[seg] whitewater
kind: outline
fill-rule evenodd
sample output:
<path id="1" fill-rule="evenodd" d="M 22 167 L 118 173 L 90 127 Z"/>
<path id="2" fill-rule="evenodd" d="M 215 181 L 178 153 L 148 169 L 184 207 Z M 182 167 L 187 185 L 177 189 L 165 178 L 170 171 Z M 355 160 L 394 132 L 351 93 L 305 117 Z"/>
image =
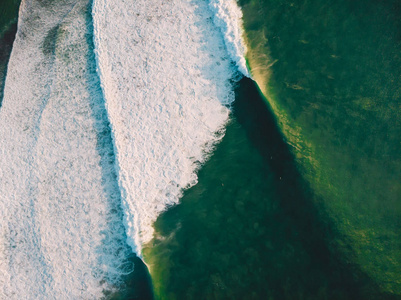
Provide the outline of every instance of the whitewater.
<path id="1" fill-rule="evenodd" d="M 20 7 L 18 29 L 8 67 L 0 118 L 0 299 L 100 299 L 106 291 L 114 291 L 121 288 L 123 277 L 134 270 L 127 259 L 133 251 L 141 256 L 142 247 L 152 239 L 154 222 L 159 214 L 178 202 L 184 190 L 197 183 L 196 172 L 212 152 L 215 145 L 224 136 L 224 127 L 229 118 L 229 108 L 234 99 L 233 85 L 243 74 L 247 76 L 240 26 L 241 13 L 234 1 L 149 1 L 59 0 L 55 1 L 23 0 Z"/>
<path id="2" fill-rule="evenodd" d="M 100 299 L 104 290 L 112 290 L 120 285 L 121 275 L 130 271 L 125 260 L 130 251 L 125 242 L 125 232 L 122 222 L 121 201 L 114 168 L 113 153 L 104 102 L 96 71 L 93 50 L 88 42 L 88 1 L 67 1 L 59 2 L 26 0 L 21 3 L 18 31 L 9 63 L 3 103 L 0 113 L 0 275 L 0 299 Z"/>
<path id="3" fill-rule="evenodd" d="M 234 101 L 233 80 L 239 79 L 238 64 L 244 48 L 226 46 L 239 42 L 238 30 L 232 30 L 233 26 L 215 26 L 229 20 L 240 21 L 238 10 L 228 10 L 226 5 L 219 6 L 205 1 L 178 0 L 174 1 L 116 1 L 94 0 L 93 11 L 96 53 L 100 76 L 113 135 L 119 181 L 122 197 L 128 241 L 134 252 L 141 256 L 142 246 L 153 238 L 153 223 L 159 214 L 171 205 L 178 203 L 183 190 L 197 183 L 196 171 L 212 151 L 215 144 L 222 138 L 229 115 L 229 106 Z"/>

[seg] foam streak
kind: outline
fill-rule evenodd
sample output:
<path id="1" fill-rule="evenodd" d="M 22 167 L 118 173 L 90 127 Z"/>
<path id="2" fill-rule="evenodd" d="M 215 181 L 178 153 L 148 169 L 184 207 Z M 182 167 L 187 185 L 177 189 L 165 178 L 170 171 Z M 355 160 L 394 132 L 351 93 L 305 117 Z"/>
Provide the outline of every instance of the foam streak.
<path id="1" fill-rule="evenodd" d="M 124 247 L 124 229 L 121 223 L 122 215 L 118 213 L 120 201 L 118 186 L 113 178 L 114 166 L 112 149 L 107 147 L 107 121 L 102 110 L 103 100 L 92 53 L 87 39 L 88 21 L 86 12 L 89 1 L 26 1 L 21 4 L 19 27 L 9 64 L 3 104 L 0 113 L 0 299 L 101 299 L 104 290 L 109 290 L 118 285 L 125 257 L 129 252 L 128 246 Z"/>

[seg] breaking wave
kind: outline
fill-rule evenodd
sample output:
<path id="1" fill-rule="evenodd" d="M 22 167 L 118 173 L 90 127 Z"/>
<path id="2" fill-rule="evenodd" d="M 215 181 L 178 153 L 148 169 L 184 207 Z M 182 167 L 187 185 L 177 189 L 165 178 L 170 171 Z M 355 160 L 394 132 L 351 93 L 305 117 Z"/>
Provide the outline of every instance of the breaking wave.
<path id="1" fill-rule="evenodd" d="M 122 192 L 128 242 L 137 254 L 141 254 L 142 245 L 150 241 L 153 235 L 152 226 L 158 215 L 168 207 L 179 202 L 183 190 L 197 183 L 196 169 L 206 160 L 214 145 L 222 136 L 229 114 L 228 106 L 234 101 L 233 83 L 240 75 L 228 52 L 221 32 L 213 21 L 214 15 L 207 2 L 182 0 L 172 1 L 116 1 L 94 0 L 93 11 L 95 45 L 99 71 L 113 134 L 120 188 Z"/>
<path id="2" fill-rule="evenodd" d="M 124 264 L 131 250 L 125 242 L 125 230 L 122 224 L 121 200 L 114 168 L 113 152 L 104 103 L 96 71 L 93 50 L 88 42 L 88 1 L 58 1 L 52 5 L 50 1 L 23 1 L 20 8 L 19 27 L 8 67 L 3 104 L 0 115 L 0 299 L 101 299 L 104 290 L 112 290 L 120 284 L 121 276 L 133 268 Z"/>
<path id="3" fill-rule="evenodd" d="M 246 50 L 246 46 L 242 36 L 242 12 L 235 0 L 209 0 L 209 6 L 214 14 L 214 22 L 222 31 L 228 53 L 236 64 L 240 72 L 245 76 L 250 77 L 247 67 L 245 58 Z"/>
<path id="4" fill-rule="evenodd" d="M 240 13 L 234 2 L 198 1 L 193 0 L 155 1 L 94 0 L 90 9 L 90 0 L 26 0 L 21 2 L 18 30 L 9 62 L 0 121 L 0 299 L 100 299 L 104 292 L 116 289 L 121 285 L 122 276 L 133 271 L 127 259 L 132 250 L 140 255 L 143 247 L 153 236 L 153 223 L 161 212 L 179 202 L 183 190 L 197 183 L 196 172 L 224 134 L 224 127 L 229 117 L 229 108 L 234 100 L 233 84 L 244 74 L 248 75 L 244 58 L 245 47 L 241 46 Z"/>

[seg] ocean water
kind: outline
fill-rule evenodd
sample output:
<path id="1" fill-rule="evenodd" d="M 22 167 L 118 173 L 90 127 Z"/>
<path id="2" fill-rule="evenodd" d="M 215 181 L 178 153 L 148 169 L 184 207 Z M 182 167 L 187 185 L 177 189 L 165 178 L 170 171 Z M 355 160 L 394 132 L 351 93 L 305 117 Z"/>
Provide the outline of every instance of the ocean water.
<path id="1" fill-rule="evenodd" d="M 244 80 L 240 82 L 236 102 L 224 139 L 199 174 L 199 183 L 184 194 L 180 205 L 161 215 L 155 224 L 156 236 L 145 251 L 153 277 L 156 295 L 163 299 L 398 299 L 400 294 L 400 181 L 399 145 L 401 129 L 399 115 L 400 102 L 399 93 L 399 4 L 395 1 L 291 1 L 238 1 L 242 8 L 248 63 L 251 75 L 258 84 L 258 88 Z"/>
<path id="2" fill-rule="evenodd" d="M 113 140 L 117 161 L 117 169 L 123 200 L 128 241 L 134 252 L 141 256 L 142 244 L 149 242 L 153 235 L 153 223 L 162 211 L 179 202 L 183 190 L 197 183 L 196 171 L 212 152 L 214 145 L 224 136 L 224 126 L 228 119 L 229 107 L 234 100 L 233 82 L 241 76 L 225 45 L 235 44 L 239 36 L 230 28 L 225 30 L 235 41 L 224 40 L 222 33 L 212 20 L 217 18 L 206 2 L 183 1 L 161 2 L 124 1 L 109 3 L 100 0 L 93 3 L 93 13 L 97 61 L 113 135 Z M 232 57 L 237 58 L 242 52 L 233 46 Z M 220 15 L 230 16 L 230 11 L 224 10 Z M 110 19 L 119 19 L 116 23 L 109 22 Z M 232 14 L 232 20 L 240 17 Z"/>
<path id="3" fill-rule="evenodd" d="M 0 298 L 13 299 L 399 299 L 400 226 L 399 109 L 399 6 L 396 1 L 246 1 L 191 1 L 23 0 L 20 7 L 17 30 L 15 26 L 17 1 L 6 2 L 0 25 L 8 30 L 0 44 L 4 94 L 0 100 Z"/>
<path id="4" fill-rule="evenodd" d="M 128 297 L 121 289 L 139 290 L 144 287 L 126 287 L 138 277 L 132 252 L 140 256 L 142 244 L 152 239 L 152 223 L 160 213 L 178 202 L 183 190 L 197 183 L 196 172 L 224 135 L 224 129 L 234 97 L 233 84 L 243 76 L 238 69 L 241 65 L 245 73 L 243 48 L 238 46 L 240 27 L 226 26 L 220 19 L 240 21 L 240 9 L 230 10 L 230 6 L 187 1 L 146 3 L 114 3 L 67 0 L 53 1 L 22 1 L 20 8 L 17 32 L 8 64 L 0 116 L 2 145 L 0 165 L 1 211 L 1 298 L 38 298 L 87 299 Z M 147 277 L 145 269 L 139 282 Z M 121 21 L 110 24 L 110 18 Z"/>
<path id="5" fill-rule="evenodd" d="M 155 239 L 142 251 L 151 271 L 156 299 L 392 299 L 391 295 L 381 293 L 376 283 L 370 279 L 351 261 L 344 261 L 342 256 L 331 249 L 331 243 L 338 236 L 324 211 L 317 210 L 311 200 L 313 192 L 300 174 L 296 161 L 276 122 L 275 117 L 266 105 L 254 83 L 248 79 L 243 79 L 237 88 L 237 95 L 225 136 L 210 159 L 199 172 L 197 185 L 185 192 L 180 204 L 161 215 L 155 223 Z"/>
<path id="6" fill-rule="evenodd" d="M 5 0 L 0 3 L 0 9 L 2 18 L 0 20 L 0 35 L 1 37 L 4 33 L 4 32 L 8 30 L 11 24 L 16 22 L 18 17 L 18 10 L 20 2 L 19 0 Z"/>
<path id="7" fill-rule="evenodd" d="M 4 83 L 5 81 L 7 65 L 11 51 L 13 42 L 17 28 L 17 18 L 18 14 L 19 0 L 10 0 L 6 1 L 2 1 L 0 4 L 1 19 L 0 20 L 0 108 L 3 97 Z"/>
<path id="8" fill-rule="evenodd" d="M 340 236 L 331 242 L 380 285 L 381 289 L 397 295 L 401 294 L 400 268 L 401 264 L 400 224 L 401 208 L 401 162 L 399 152 L 401 127 L 399 111 L 401 106 L 400 89 L 400 1 L 322 1 L 316 0 L 283 2 L 279 1 L 239 1 L 243 11 L 248 52 L 247 57 L 253 76 L 275 114 L 282 130 L 297 159 L 302 175 L 310 184 L 316 194 L 314 202 L 322 210 L 326 210 Z"/>
<path id="9" fill-rule="evenodd" d="M 100 299 L 105 291 L 112 291 L 121 285 L 121 276 L 132 271 L 132 265 L 127 259 L 131 251 L 125 242 L 126 236 L 122 223 L 121 198 L 116 179 L 113 152 L 104 101 L 97 75 L 92 42 L 87 30 L 90 25 L 90 7 L 88 1 L 61 1 L 57 3 L 30 1 L 23 1 L 20 8 L 18 31 L 8 66 L 3 102 L 0 113 L 1 126 L 0 185 L 1 192 L 0 201 L 0 299 Z"/>

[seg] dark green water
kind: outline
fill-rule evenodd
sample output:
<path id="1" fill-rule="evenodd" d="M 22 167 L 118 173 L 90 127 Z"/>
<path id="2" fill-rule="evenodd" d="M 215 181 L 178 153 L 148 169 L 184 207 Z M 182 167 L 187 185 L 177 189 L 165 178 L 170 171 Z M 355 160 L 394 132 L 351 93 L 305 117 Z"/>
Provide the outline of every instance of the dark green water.
<path id="1" fill-rule="evenodd" d="M 262 91 L 273 108 L 281 128 L 293 150 L 303 178 L 307 180 L 316 195 L 314 202 L 318 210 L 325 210 L 339 236 L 333 242 L 347 258 L 351 258 L 382 290 L 401 296 L 401 158 L 399 149 L 401 145 L 401 2 L 390 0 L 377 1 L 373 0 L 310 0 L 274 1 L 240 0 L 244 15 L 244 24 L 249 47 L 248 62 Z"/>
<path id="2" fill-rule="evenodd" d="M 401 299 L 401 158 L 399 151 L 401 144 L 401 36 L 400 1 L 299 0 L 293 1 L 240 0 L 249 50 L 247 58 L 256 80 L 267 100 L 262 100 L 249 80 L 241 81 L 232 121 L 227 128 L 227 134 L 210 160 L 199 172 L 199 184 L 186 192 L 181 204 L 162 215 L 155 224 L 157 236 L 145 253 L 154 282 L 156 296 L 165 299 Z"/>
<path id="3" fill-rule="evenodd" d="M 18 11 L 20 0 L 2 0 L 0 3 L 0 108 L 2 103 L 4 87 L 7 65 L 12 48 L 13 43 L 17 29 L 17 25 Z"/>
<path id="4" fill-rule="evenodd" d="M 20 0 L 2 0 L 0 3 L 0 36 L 4 35 L 4 31 L 8 30 L 11 24 L 17 22 L 19 3 L 20 5 Z"/>
<path id="5" fill-rule="evenodd" d="M 259 68 L 256 78 L 274 110 L 264 103 L 251 81 L 243 80 L 240 85 L 232 118 L 225 137 L 199 174 L 199 184 L 186 192 L 181 204 L 162 215 L 155 224 L 157 237 L 145 250 L 145 257 L 150 267 L 156 296 L 162 299 L 401 299 L 401 244 L 400 239 L 401 217 L 401 160 L 398 149 L 401 145 L 401 90 L 400 1 L 323 0 L 285 1 L 254 1 L 240 0 L 250 51 L 248 57 L 251 68 Z M 1 19 L 0 72 L 3 77 L 13 41 L 19 1 L 10 0 L 0 2 Z M 128 278 L 120 293 L 108 296 L 113 299 L 153 299 L 146 267 L 134 256 L 131 261 L 137 265 L 136 272 Z"/>
<path id="6" fill-rule="evenodd" d="M 217 147 L 212 157 L 199 172 L 199 183 L 185 193 L 180 204 L 160 216 L 155 225 L 157 238 L 145 249 L 144 255 L 150 269 L 157 298 L 162 299 L 379 299 L 393 298 L 380 292 L 378 286 L 361 272 L 351 261 L 345 261 L 332 242 L 338 235 L 332 229 L 325 212 L 316 210 L 310 200 L 313 196 L 307 184 L 300 175 L 292 154 L 263 99 L 252 81 L 244 79 L 240 84 L 232 118 L 223 141 Z"/>

